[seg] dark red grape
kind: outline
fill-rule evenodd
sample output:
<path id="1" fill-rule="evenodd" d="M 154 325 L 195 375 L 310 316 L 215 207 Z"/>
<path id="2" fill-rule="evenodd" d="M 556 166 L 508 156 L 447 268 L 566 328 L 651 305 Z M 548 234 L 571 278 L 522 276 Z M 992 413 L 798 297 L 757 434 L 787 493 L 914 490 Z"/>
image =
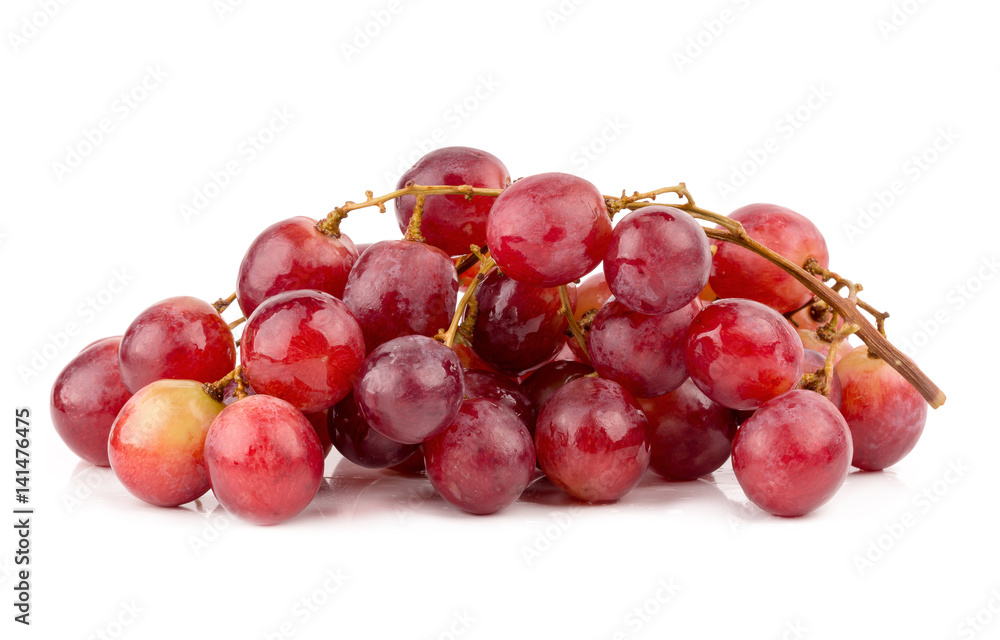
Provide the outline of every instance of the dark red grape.
<path id="1" fill-rule="evenodd" d="M 298 409 L 283 400 L 265 395 L 254 395 L 230 405 L 214 420 L 205 443 L 205 457 L 214 495 L 226 510 L 242 519 L 256 524 L 267 525 L 279 523 L 301 512 L 315 497 L 323 478 L 323 455 L 321 443 L 314 428 Z"/>
<path id="2" fill-rule="evenodd" d="M 365 344 L 361 329 L 346 305 L 329 294 L 316 291 L 292 291 L 273 296 L 258 307 L 248 320 L 241 340 L 241 358 L 244 376 L 258 393 L 281 398 L 305 413 L 319 412 L 333 405 L 349 393 L 364 358 Z"/>
<path id="3" fill-rule="evenodd" d="M 519 385 L 511 379 L 500 374 L 479 370 L 472 370 L 464 372 L 465 392 L 465 397 L 469 399 L 482 398 L 492 400 L 512 410 L 525 425 L 533 435 L 536 416 L 535 407 Z"/>
<path id="4" fill-rule="evenodd" d="M 385 342 L 406 335 L 434 336 L 438 331 L 449 326 L 457 303 L 458 281 L 457 273 L 451 259 L 441 250 L 422 243 L 405 241 L 384 241 L 372 245 L 359 259 L 350 274 L 343 299 L 354 314 L 362 328 L 369 353 Z"/>
<path id="5" fill-rule="evenodd" d="M 438 247 L 450 255 L 467 254 L 471 244 L 481 246 L 486 243 L 486 222 L 495 198 L 487 196 L 474 196 L 470 199 L 462 195 L 431 195 L 425 197 L 423 212 L 421 219 L 421 232 L 428 244 Z M 510 185 L 510 175 L 501 161 L 487 152 L 467 147 L 445 147 L 427 153 L 400 177 L 396 188 L 401 189 L 409 182 L 420 185 L 470 186 L 497 189 L 503 189 Z M 416 203 L 416 196 L 408 195 L 396 199 L 394 203 L 401 231 L 405 233 Z"/>
<path id="6" fill-rule="evenodd" d="M 843 386 L 841 411 L 850 428 L 854 443 L 853 465 L 863 470 L 874 471 L 884 469 L 898 462 L 914 448 L 924 429 L 928 411 L 926 403 L 918 392 L 897 372 L 883 360 L 869 357 L 868 347 L 863 345 L 853 350 L 835 365 Z"/>
<path id="7" fill-rule="evenodd" d="M 205 393 L 202 383 L 184 380 L 160 380 L 143 387 L 126 402 L 114 422 L 107 443 L 108 457 L 115 474 L 129 492 L 143 501 L 157 506 L 172 507 L 187 503 L 205 494 L 211 486 L 204 461 L 204 444 L 211 422 L 226 407 Z"/>
<path id="8" fill-rule="evenodd" d="M 593 184 L 579 177 L 560 173 L 545 173 L 524 178 L 515 182 L 497 198 L 490 213 L 487 228 L 487 240 L 492 256 L 505 274 L 525 284 L 548 287 L 566 284 L 582 277 L 595 268 L 604 257 L 612 232 L 611 222 L 603 196 Z"/>
<path id="9" fill-rule="evenodd" d="M 793 388 L 803 374 L 803 351 L 801 342 L 790 323 L 774 310 L 759 303 L 741 299 L 721 299 L 708 305 L 693 319 L 687 335 L 685 350 L 685 365 L 692 379 L 701 391 L 716 402 L 729 408 L 741 410 L 755 409 L 765 402 Z"/>
<path id="10" fill-rule="evenodd" d="M 423 474 L 426 469 L 422 447 L 418 445 L 417 450 L 401 463 L 391 466 L 391 470 L 401 474 L 415 476 Z"/>
<path id="11" fill-rule="evenodd" d="M 535 452 L 531 437 L 526 426 L 512 410 L 492 400 L 484 398 L 464 400 L 458 414 L 448 427 L 423 444 L 427 473 L 434 487 L 447 502 L 469 513 L 483 515 L 499 511 L 517 500 L 532 478 L 535 466 Z"/>
<path id="12" fill-rule="evenodd" d="M 530 399 L 534 407 L 536 415 L 540 413 L 547 400 L 557 391 L 569 382 L 587 375 L 593 373 L 593 368 L 588 365 L 573 360 L 557 360 L 546 364 L 531 373 L 521 384 L 521 388 Z"/>
<path id="13" fill-rule="evenodd" d="M 588 341 L 591 361 L 599 376 L 618 382 L 636 397 L 651 397 L 658 396 L 678 388 L 688 376 L 684 361 L 685 340 L 689 326 L 702 307 L 702 302 L 695 297 L 685 306 L 672 312 L 652 315 L 638 313 L 621 303 L 615 298 L 606 303 L 594 318 Z"/>
<path id="14" fill-rule="evenodd" d="M 50 397 L 50 413 L 54 428 L 66 445 L 77 455 L 87 462 L 99 466 L 109 466 L 108 453 L 108 438 L 114 421 L 122 407 L 132 395 L 122 382 L 119 370 L 118 350 L 121 336 L 104 339 L 91 344 L 70 361 L 57 377 L 53 385 Z"/>
<path id="15" fill-rule="evenodd" d="M 825 365 L 826 357 L 825 355 L 811 349 L 804 349 L 804 355 L 803 366 L 804 376 L 822 369 Z M 843 395 L 842 385 L 839 374 L 834 369 L 830 387 L 831 392 L 829 398 L 834 405 L 839 409 L 841 407 Z"/>
<path id="16" fill-rule="evenodd" d="M 812 297 L 812 293 L 785 271 L 750 250 L 722 241 L 713 241 L 718 247 L 712 262 L 711 287 L 720 298 L 746 298 L 760 302 L 784 313 L 802 306 Z M 729 217 L 741 223 L 751 238 L 800 266 L 813 257 L 825 268 L 829 266 L 829 254 L 825 240 L 815 225 L 805 217 L 787 208 L 770 204 L 751 204 L 736 210 Z"/>
<path id="17" fill-rule="evenodd" d="M 342 297 L 349 273 L 360 253 L 346 234 L 336 238 L 325 235 L 316 228 L 316 221 L 306 217 L 295 217 L 274 224 L 263 231 L 251 244 L 240 265 L 237 281 L 237 299 L 245 317 L 249 317 L 261 302 L 274 295 L 287 291 L 310 289 L 326 292 L 338 298 Z"/>
<path id="18" fill-rule="evenodd" d="M 325 459 L 333 449 L 333 444 L 328 429 L 329 409 L 318 412 L 303 414 L 313 427 L 316 432 L 320 442 L 324 458 Z"/>
<path id="19" fill-rule="evenodd" d="M 606 502 L 620 499 L 638 484 L 648 466 L 650 458 L 651 435 L 648 421 L 636 401 L 621 385 L 609 380 L 585 377 L 568 382 L 546 402 L 537 420 L 535 438 L 539 466 L 554 484 L 576 499 L 591 502 Z"/>
<path id="20" fill-rule="evenodd" d="M 329 411 L 328 426 L 328 433 L 335 447 L 345 458 L 358 465 L 368 468 L 386 468 L 402 463 L 418 450 L 419 445 L 398 443 L 385 437 L 369 426 L 360 413 L 352 392 Z"/>
<path id="21" fill-rule="evenodd" d="M 126 330 L 119 347 L 119 364 L 122 380 L 127 388 L 134 393 L 151 382 L 162 379 L 183 379 L 209 383 L 220 379 L 235 368 L 236 348 L 232 333 L 225 321 L 212 305 L 193 297 L 173 297 L 154 304 L 139 314 Z"/>
<path id="22" fill-rule="evenodd" d="M 561 312 L 562 306 L 558 287 L 537 287 L 521 283 L 495 270 L 487 275 L 476 291 L 478 313 L 473 332 L 472 341 L 477 354 L 498 369 L 511 372 L 522 372 L 540 364 L 552 357 L 563 346 L 568 320 Z M 574 286 L 569 292 L 571 303 L 575 297 Z"/>
<path id="23" fill-rule="evenodd" d="M 815 392 L 804 390 L 792 390 L 765 403 L 739 429 L 733 444 L 732 463 L 739 484 L 752 502 L 769 513 L 780 516 L 799 516 L 809 513 L 828 501 L 845 481 L 852 456 L 852 442 L 847 423 L 831 402 Z"/>
<path id="24" fill-rule="evenodd" d="M 653 471 L 670 480 L 677 481 L 695 480 L 713 472 L 723 465 L 729 457 L 739 422 L 737 413 L 714 402 L 702 393 L 692 381 L 687 380 L 675 391 L 658 397 L 637 399 L 653 429 L 650 466 Z"/>
<path id="25" fill-rule="evenodd" d="M 463 372 L 458 357 L 451 349 L 432 339 L 422 336 L 404 336 L 385 343 L 367 357 L 360 372 L 354 392 L 354 399 L 365 421 L 374 429 L 387 438 L 405 444 L 419 444 L 443 430 L 454 418 L 461 406 L 464 392 Z"/>
<path id="26" fill-rule="evenodd" d="M 635 311 L 646 314 L 667 313 L 682 308 L 698 296 L 707 283 L 712 264 L 712 255 L 707 237 L 703 229 L 689 214 L 673 207 L 654 205 L 631 212 L 619 221 L 615 227 L 603 264 L 608 285 L 618 302 Z"/>

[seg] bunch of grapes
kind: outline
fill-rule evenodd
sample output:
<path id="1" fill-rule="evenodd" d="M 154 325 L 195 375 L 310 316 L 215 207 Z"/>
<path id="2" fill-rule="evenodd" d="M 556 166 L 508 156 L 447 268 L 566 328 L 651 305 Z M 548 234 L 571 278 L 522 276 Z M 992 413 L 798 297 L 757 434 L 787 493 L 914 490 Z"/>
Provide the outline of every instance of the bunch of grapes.
<path id="1" fill-rule="evenodd" d="M 331 448 L 359 466 L 423 472 L 444 500 L 471 514 L 491 514 L 513 503 L 540 473 L 577 500 L 609 503 L 629 493 L 649 468 L 670 482 L 703 478 L 731 459 L 737 479 L 750 500 L 773 515 L 798 516 L 814 510 L 835 495 L 851 466 L 878 471 L 897 462 L 913 448 L 927 420 L 927 402 L 943 403 L 943 395 L 883 338 L 885 316 L 856 298 L 860 287 L 829 271 L 827 244 L 814 224 L 792 210 L 769 204 L 748 205 L 725 217 L 697 208 L 683 184 L 651 193 L 606 197 L 590 182 L 568 174 L 548 173 L 512 180 L 495 155 L 455 146 L 430 152 L 403 175 L 395 193 L 340 207 L 320 221 L 301 216 L 275 223 L 254 239 L 240 266 L 234 295 L 213 304 L 185 296 L 166 299 L 141 312 L 121 336 L 95 341 L 70 362 L 55 380 L 50 405 L 56 430 L 75 454 L 96 465 L 109 465 L 128 491 L 151 505 L 178 506 L 212 491 L 222 506 L 239 517 L 258 524 L 276 524 L 301 512 L 317 494 Z M 392 199 L 404 237 L 357 247 L 339 226 L 350 210 L 384 206 Z M 235 299 L 245 317 L 228 324 L 221 314 Z M 664 192 L 684 198 L 674 207 L 652 202 Z M 846 338 L 857 331 L 871 347 L 851 347 Z M 859 306 L 874 315 L 878 331 L 860 316 Z M 240 341 L 232 333 L 246 318 Z"/>

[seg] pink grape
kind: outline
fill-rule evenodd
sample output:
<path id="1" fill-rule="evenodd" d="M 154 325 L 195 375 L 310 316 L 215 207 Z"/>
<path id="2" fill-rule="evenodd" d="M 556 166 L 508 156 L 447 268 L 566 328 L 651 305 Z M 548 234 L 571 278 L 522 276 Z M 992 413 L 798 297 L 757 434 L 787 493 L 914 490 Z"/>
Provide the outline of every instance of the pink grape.
<path id="1" fill-rule="evenodd" d="M 641 208 L 626 215 L 615 226 L 603 264 L 608 286 L 619 303 L 634 311 L 645 314 L 659 314 L 672 312 L 685 306 L 698 296 L 707 283 L 712 264 L 712 255 L 707 237 L 701 226 L 688 213 L 672 207 L 655 205 Z"/>
<path id="2" fill-rule="evenodd" d="M 687 334 L 684 359 L 688 373 L 701 391 L 716 402 L 731 409 L 750 410 L 791 389 L 803 375 L 803 351 L 801 342 L 790 323 L 774 310 L 759 303 L 742 299 L 721 299 L 706 306 L 693 320 Z"/>
<path id="3" fill-rule="evenodd" d="M 711 287 L 720 298 L 746 298 L 760 302 L 784 313 L 800 307 L 812 297 L 812 293 L 785 271 L 750 250 L 722 241 L 714 241 L 718 249 L 712 261 Z M 787 208 L 770 204 L 751 204 L 736 210 L 728 217 L 742 224 L 749 236 L 801 267 L 810 258 L 815 258 L 826 269 L 829 265 L 829 254 L 825 240 L 815 225 L 805 217 Z"/>
<path id="4" fill-rule="evenodd" d="M 871 471 L 882 470 L 900 461 L 915 447 L 924 429 L 928 411 L 927 404 L 917 390 L 884 361 L 878 358 L 870 358 L 867 346 L 862 345 L 856 348 L 836 364 L 836 369 L 843 387 L 841 411 L 849 426 L 854 440 L 854 452 L 852 464 L 862 470 Z"/>
<path id="5" fill-rule="evenodd" d="M 739 429 L 733 444 L 732 463 L 737 480 L 750 500 L 764 510 L 774 515 L 790 517 L 804 515 L 818 508 L 833 496 L 846 479 L 852 455 L 852 439 L 847 423 L 831 402 L 815 392 L 804 390 L 792 390 L 765 403 Z"/>
<path id="6" fill-rule="evenodd" d="M 582 277 L 595 268 L 604 257 L 612 232 L 611 222 L 603 196 L 593 184 L 579 177 L 561 173 L 545 173 L 517 180 L 497 198 L 490 213 L 487 225 L 487 241 L 491 254 L 503 272 L 509 277 L 529 285 L 549 287 L 566 284 Z"/>
<path id="7" fill-rule="evenodd" d="M 620 385 L 610 380 L 583 377 L 569 382 L 553 395 L 546 403 L 537 420 L 535 438 L 539 466 L 553 483 L 574 498 L 589 502 L 608 502 L 620 499 L 638 484 L 648 466 L 650 458 L 651 435 L 648 421 L 635 399 Z"/>

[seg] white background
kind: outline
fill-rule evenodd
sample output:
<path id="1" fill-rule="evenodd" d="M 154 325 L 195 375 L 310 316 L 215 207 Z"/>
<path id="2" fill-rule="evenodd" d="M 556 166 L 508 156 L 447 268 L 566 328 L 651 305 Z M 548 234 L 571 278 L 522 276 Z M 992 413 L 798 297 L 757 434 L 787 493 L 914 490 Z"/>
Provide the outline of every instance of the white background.
<path id="1" fill-rule="evenodd" d="M 350 637 L 418 638 L 615 637 L 987 638 L 1000 636 L 1000 582 L 996 394 L 996 204 L 988 190 L 996 180 L 1000 6 L 993 2 L 871 1 L 561 2 L 239 2 L 135 3 L 5 1 L 0 16 L 0 271 L 3 275 L 3 405 L 8 415 L 2 503 L 13 508 L 13 407 L 33 410 L 33 626 L 13 624 L 13 529 L 4 524 L 0 564 L 5 638 Z M 50 385 L 62 366 L 91 340 L 120 333 L 140 310 L 161 298 L 186 294 L 214 300 L 233 291 L 238 262 L 251 239 L 273 221 L 297 215 L 319 216 L 368 189 L 384 193 L 426 144 L 478 146 L 500 156 L 515 177 L 555 170 L 579 173 L 610 193 L 686 182 L 701 205 L 722 212 L 757 201 L 781 203 L 811 217 L 827 235 L 834 269 L 863 282 L 868 300 L 892 312 L 888 331 L 950 395 L 910 457 L 883 474 L 851 474 L 839 495 L 812 516 L 791 520 L 768 517 L 745 501 L 727 465 L 712 481 L 670 485 L 651 478 L 617 505 L 579 508 L 545 486 L 530 488 L 524 501 L 495 517 L 466 517 L 432 496 L 427 482 L 360 470 L 330 455 L 327 483 L 308 513 L 278 527 L 260 528 L 232 520 L 211 497 L 174 511 L 148 507 L 125 493 L 111 473 L 78 462 L 53 433 L 47 407 Z M 371 210 L 352 214 L 343 229 L 357 242 L 397 236 L 395 219 Z M 222 190 L 207 186 L 230 162 L 239 171 Z M 89 150 L 86 135 L 105 119 L 108 132 Z M 251 135 L 270 141 L 252 156 L 245 152 Z M 98 313 L 79 308 L 89 296 L 105 301 Z M 105 289 L 117 273 L 128 281 L 118 294 Z M 135 91 L 143 99 L 129 106 L 119 96 Z M 272 118 L 275 109 L 290 114 L 287 126 Z"/>

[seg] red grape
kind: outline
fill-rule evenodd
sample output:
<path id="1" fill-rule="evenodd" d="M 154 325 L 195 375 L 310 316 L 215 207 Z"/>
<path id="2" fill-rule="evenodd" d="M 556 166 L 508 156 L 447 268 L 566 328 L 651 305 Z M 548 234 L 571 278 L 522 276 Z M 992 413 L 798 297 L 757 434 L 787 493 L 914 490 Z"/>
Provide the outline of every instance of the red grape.
<path id="1" fill-rule="evenodd" d="M 539 466 L 554 484 L 576 499 L 591 502 L 617 501 L 637 485 L 649 464 L 651 437 L 648 421 L 636 401 L 621 385 L 609 380 L 584 377 L 569 382 L 548 399 L 537 420 L 535 438 Z"/>
<path id="2" fill-rule="evenodd" d="M 793 327 L 776 311 L 759 303 L 741 299 L 721 299 L 706 306 L 693 320 L 686 338 L 685 365 L 691 377 L 700 390 L 716 402 L 731 409 L 746 410 L 755 409 L 765 402 L 791 389 L 803 375 L 803 348 Z"/>
<path id="3" fill-rule="evenodd" d="M 515 182 L 497 198 L 490 213 L 487 228 L 487 240 L 492 256 L 505 274 L 523 283 L 536 286 L 553 286 L 566 284 L 584 276 L 598 265 L 604 257 L 612 232 L 611 222 L 603 196 L 595 186 L 582 178 L 560 173 L 545 173 L 524 178 Z"/>
<path id="4" fill-rule="evenodd" d="M 424 336 L 404 336 L 385 343 L 367 357 L 359 374 L 353 396 L 363 418 L 374 429 L 387 438 L 405 444 L 419 444 L 443 430 L 455 418 L 462 404 L 464 389 L 462 369 L 457 354 L 442 344 Z"/>
<path id="5" fill-rule="evenodd" d="M 546 361 L 562 348 L 569 320 L 561 313 L 562 305 L 558 288 L 537 287 L 521 283 L 495 270 L 487 275 L 476 291 L 478 313 L 473 332 L 472 341 L 477 354 L 498 369 L 511 372 L 523 372 Z M 571 290 L 570 294 L 571 304 L 576 293 Z"/>
<path id="6" fill-rule="evenodd" d="M 781 268 L 747 249 L 722 241 L 714 241 L 718 248 L 712 262 L 711 286 L 720 298 L 747 298 L 763 303 L 783 313 L 796 309 L 811 299 L 812 293 Z M 769 204 L 751 204 L 734 211 L 729 217 L 741 223 L 750 237 L 801 266 L 810 258 L 815 258 L 824 269 L 829 266 L 829 253 L 823 236 L 813 223 L 803 216 L 787 208 Z"/>
<path id="7" fill-rule="evenodd" d="M 617 382 L 636 397 L 649 397 L 658 396 L 678 388 L 688 376 L 684 361 L 685 338 L 692 321 L 702 308 L 701 300 L 694 298 L 683 307 L 672 312 L 655 315 L 646 315 L 634 311 L 614 298 L 606 303 L 596 315 L 588 339 L 591 362 L 600 376 Z"/>
<path id="8" fill-rule="evenodd" d="M 462 195 L 430 195 L 425 198 L 420 230 L 427 243 L 443 250 L 449 255 L 469 254 L 470 245 L 483 246 L 486 241 L 486 222 L 495 198 L 487 196 L 474 196 L 470 199 Z M 409 182 L 420 185 L 468 186 L 498 189 L 503 189 L 510 185 L 510 175 L 501 161 L 487 152 L 467 147 L 445 147 L 427 153 L 400 177 L 396 188 L 401 189 Z M 401 231 L 406 231 L 416 203 L 416 195 L 397 197 L 394 203 Z"/>
<path id="9" fill-rule="evenodd" d="M 405 335 L 434 336 L 438 331 L 449 326 L 457 303 L 458 279 L 454 264 L 443 251 L 423 243 L 404 241 L 384 241 L 372 245 L 359 259 L 352 270 L 346 286 L 343 300 L 354 314 L 364 333 L 368 353 L 387 341 Z"/>
<path id="10" fill-rule="evenodd" d="M 608 285 L 618 302 L 639 313 L 650 314 L 666 313 L 680 309 L 696 298 L 708 282 L 712 261 L 710 245 L 703 229 L 689 214 L 673 207 L 654 205 L 631 212 L 619 221 L 615 227 L 603 265 Z"/>
<path id="11" fill-rule="evenodd" d="M 717 470 L 728 459 L 739 422 L 737 413 L 714 402 L 702 393 L 691 380 L 687 380 L 675 391 L 658 397 L 637 399 L 652 428 L 652 439 L 650 468 L 665 478 L 675 481 L 695 480 Z"/>
<path id="12" fill-rule="evenodd" d="M 333 405 L 349 393 L 364 358 L 365 344 L 361 329 L 345 304 L 327 293 L 305 290 L 280 293 L 270 298 L 258 307 L 248 320 L 241 340 L 241 358 L 244 376 L 258 393 L 281 398 L 305 413 L 319 412 Z"/>
<path id="13" fill-rule="evenodd" d="M 879 358 L 870 358 L 867 346 L 862 345 L 853 350 L 835 366 L 843 387 L 841 411 L 849 426 L 854 440 L 854 452 L 852 464 L 862 470 L 873 471 L 884 469 L 898 462 L 914 448 L 924 428 L 928 411 L 926 403 L 917 390 L 887 363 Z"/>
<path id="14" fill-rule="evenodd" d="M 353 242 L 345 235 L 336 238 L 325 235 L 316 228 L 316 221 L 306 217 L 295 217 L 274 224 L 267 228 L 252 242 L 240 265 L 237 281 L 237 299 L 245 317 L 249 317 L 264 300 L 281 292 L 308 289 L 326 292 L 338 298 L 342 297 L 349 273 L 359 254 Z"/>
<path id="15" fill-rule="evenodd" d="M 497 512 L 517 500 L 532 478 L 535 466 L 535 451 L 528 429 L 519 417 L 509 408 L 486 398 L 464 400 L 458 414 L 445 430 L 424 443 L 425 461 L 428 476 L 437 492 L 449 503 L 467 512 L 482 515 Z"/>
<path id="16" fill-rule="evenodd" d="M 402 463 L 419 449 L 419 445 L 398 443 L 385 437 L 369 426 L 360 413 L 352 392 L 329 411 L 328 426 L 329 435 L 338 451 L 347 459 L 360 466 L 368 468 L 386 468 Z"/>
<path id="17" fill-rule="evenodd" d="M 99 466 L 109 466 L 108 453 L 108 438 L 114 421 L 122 407 L 132 395 L 122 382 L 119 370 L 118 350 L 121 337 L 111 337 L 92 343 L 68 363 L 55 380 L 50 397 L 50 412 L 53 425 L 61 438 L 74 453 L 86 461 Z"/>
<path id="18" fill-rule="evenodd" d="M 205 442 L 205 457 L 214 495 L 226 510 L 242 519 L 256 524 L 267 525 L 279 523 L 301 512 L 315 497 L 323 478 L 323 455 L 321 443 L 314 428 L 300 411 L 286 401 L 266 395 L 255 395 L 232 404 L 216 417 L 212 424 Z"/>
<path id="19" fill-rule="evenodd" d="M 152 382 L 162 379 L 182 379 L 208 383 L 220 379 L 235 368 L 236 348 L 232 333 L 224 319 L 212 305 L 193 297 L 173 297 L 154 304 L 139 314 L 126 330 L 119 347 L 119 362 L 121 377 L 126 387 L 133 393 Z"/>
<path id="20" fill-rule="evenodd" d="M 792 390 L 765 403 L 739 429 L 733 444 L 732 463 L 739 484 L 752 502 L 769 513 L 780 516 L 801 516 L 814 510 L 829 500 L 844 482 L 849 469 L 852 452 L 852 438 L 847 424 L 832 402 L 815 392 L 804 390 Z"/>
<path id="21" fill-rule="evenodd" d="M 208 474 L 204 462 L 204 447 L 206 435 L 213 420 L 225 407 L 205 393 L 202 383 L 185 380 L 159 380 L 141 389 L 126 402 L 114 422 L 107 445 L 110 466 L 128 491 L 145 502 L 164 507 L 178 506 L 194 500 L 207 492 L 210 487 Z"/>

